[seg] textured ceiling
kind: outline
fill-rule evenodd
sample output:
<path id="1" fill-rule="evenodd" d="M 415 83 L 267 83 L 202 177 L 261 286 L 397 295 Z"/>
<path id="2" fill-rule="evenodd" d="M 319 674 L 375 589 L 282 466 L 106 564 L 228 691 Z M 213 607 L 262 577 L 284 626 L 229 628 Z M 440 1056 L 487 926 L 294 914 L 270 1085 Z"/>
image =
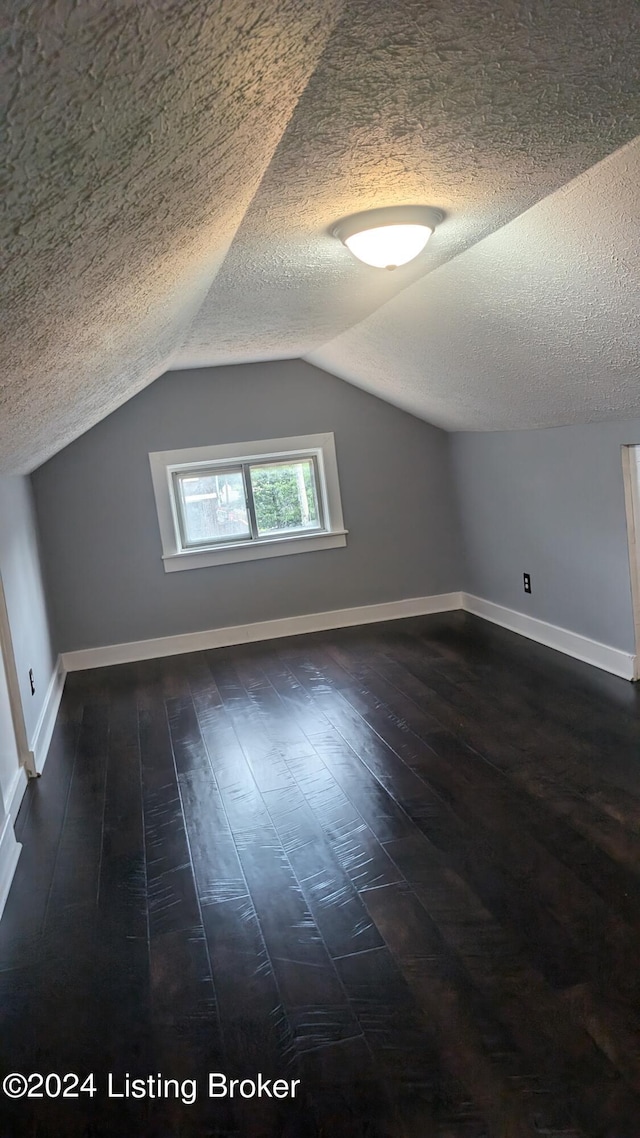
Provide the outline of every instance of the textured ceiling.
<path id="1" fill-rule="evenodd" d="M 8 6 L 2 89 L 7 105 L 8 143 L 3 154 L 7 180 L 4 202 L 7 263 L 2 278 L 2 369 L 0 373 L 0 454 L 4 470 L 35 466 L 166 370 L 222 261 L 341 10 L 340 0 L 187 0 L 42 0 L 37 4 L 13 1 Z"/>
<path id="2" fill-rule="evenodd" d="M 10 1 L 3 87 L 7 105 L 6 271 L 2 275 L 2 369 L 0 373 L 0 463 L 6 471 L 30 470 L 169 368 L 301 355 L 442 425 L 478 428 L 538 425 L 640 410 L 635 393 L 632 255 L 628 227 L 636 222 L 637 151 L 630 147 L 595 165 L 640 132 L 638 6 L 622 0 L 542 0 L 534 5 L 507 0 L 344 0 L 109 1 L 51 0 L 37 5 Z M 392 274 L 361 267 L 327 231 L 335 219 L 361 208 L 412 201 L 441 206 L 447 217 L 418 261 Z"/>
<path id="3" fill-rule="evenodd" d="M 640 414 L 640 142 L 636 140 L 438 270 L 424 277 L 356 326 L 305 358 L 316 364 L 448 430 L 535 428 Z"/>
<path id="4" fill-rule="evenodd" d="M 615 2 L 540 4 L 398 0 L 350 2 L 298 105 L 231 248 L 178 356 L 180 367 L 303 354 L 357 322 L 399 290 L 505 223 L 640 131 L 638 46 L 629 41 L 632 6 Z M 360 209 L 417 201 L 442 207 L 448 217 L 429 244 L 427 255 L 399 273 L 377 273 L 356 263 L 327 232 L 338 218 Z"/>

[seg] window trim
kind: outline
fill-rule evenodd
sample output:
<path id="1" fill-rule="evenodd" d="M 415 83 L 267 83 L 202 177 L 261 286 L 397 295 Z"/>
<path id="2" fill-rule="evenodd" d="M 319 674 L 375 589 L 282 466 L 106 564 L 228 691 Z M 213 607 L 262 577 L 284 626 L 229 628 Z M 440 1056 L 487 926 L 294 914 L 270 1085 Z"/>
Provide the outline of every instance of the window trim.
<path id="1" fill-rule="evenodd" d="M 212 446 L 150 453 L 149 458 L 161 538 L 163 563 L 166 572 L 335 548 L 347 545 L 340 494 L 334 436 L 332 432 L 320 434 L 249 442 L 228 443 Z M 312 457 L 315 462 L 319 508 L 324 528 L 290 534 L 245 538 L 238 541 L 201 547 L 183 548 L 180 541 L 181 527 L 174 491 L 174 472 L 201 467 L 240 465 L 298 457 Z"/>

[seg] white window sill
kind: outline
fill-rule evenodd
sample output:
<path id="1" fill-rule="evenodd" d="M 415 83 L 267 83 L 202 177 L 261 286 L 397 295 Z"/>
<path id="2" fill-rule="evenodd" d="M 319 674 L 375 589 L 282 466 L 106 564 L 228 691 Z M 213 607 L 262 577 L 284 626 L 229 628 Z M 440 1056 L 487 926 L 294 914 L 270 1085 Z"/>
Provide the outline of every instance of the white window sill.
<path id="1" fill-rule="evenodd" d="M 239 543 L 222 547 L 171 553 L 163 557 L 165 573 L 260 559 L 270 557 L 277 557 L 346 546 L 347 530 L 334 530 L 329 532 L 293 536 Z"/>

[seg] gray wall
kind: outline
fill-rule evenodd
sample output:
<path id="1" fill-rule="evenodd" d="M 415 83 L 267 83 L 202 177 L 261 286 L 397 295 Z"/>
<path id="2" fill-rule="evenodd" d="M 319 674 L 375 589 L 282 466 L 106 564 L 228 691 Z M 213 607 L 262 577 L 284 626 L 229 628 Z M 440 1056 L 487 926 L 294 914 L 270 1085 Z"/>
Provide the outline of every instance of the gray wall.
<path id="1" fill-rule="evenodd" d="M 475 595 L 576 632 L 626 652 L 635 652 L 620 445 L 640 442 L 640 419 L 540 430 L 487 433 L 458 433 L 452 436 L 452 455 L 466 550 L 465 590 Z M 532 595 L 524 595 L 522 577 L 524 570 L 532 574 Z"/>
<path id="2" fill-rule="evenodd" d="M 304 362 L 297 360 L 168 373 L 45 464 L 33 476 L 58 647 L 64 651 L 455 590 L 462 586 L 461 548 L 451 483 L 448 435 Z M 345 523 L 349 532 L 347 548 L 165 574 L 148 460 L 149 451 L 321 432 L 335 432 Z"/>
<path id="3" fill-rule="evenodd" d="M 1 476 L 0 481 L 0 568 L 5 594 L 28 739 L 32 742 L 46 692 L 54 670 L 55 661 L 50 638 L 46 603 L 41 573 L 35 517 L 29 478 Z M 29 669 L 33 669 L 36 688 L 35 695 L 31 695 L 28 675 Z"/>

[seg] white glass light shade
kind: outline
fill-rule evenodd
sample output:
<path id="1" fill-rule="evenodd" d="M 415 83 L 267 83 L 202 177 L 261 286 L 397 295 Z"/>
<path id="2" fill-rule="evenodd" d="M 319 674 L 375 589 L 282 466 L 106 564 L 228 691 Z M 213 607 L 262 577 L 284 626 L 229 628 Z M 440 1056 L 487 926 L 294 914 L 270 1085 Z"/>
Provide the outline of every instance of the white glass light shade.
<path id="1" fill-rule="evenodd" d="M 335 237 L 339 238 L 355 257 L 369 266 L 392 269 L 410 262 L 423 250 L 435 228 L 444 218 L 443 211 L 430 206 L 416 205 L 404 205 L 378 208 L 351 215 L 338 222 L 331 231 Z"/>
<path id="2" fill-rule="evenodd" d="M 345 244 L 357 259 L 373 267 L 390 268 L 406 264 L 416 257 L 424 248 L 433 231 L 430 227 L 417 224 L 393 224 L 364 230 L 353 234 L 345 238 Z"/>

